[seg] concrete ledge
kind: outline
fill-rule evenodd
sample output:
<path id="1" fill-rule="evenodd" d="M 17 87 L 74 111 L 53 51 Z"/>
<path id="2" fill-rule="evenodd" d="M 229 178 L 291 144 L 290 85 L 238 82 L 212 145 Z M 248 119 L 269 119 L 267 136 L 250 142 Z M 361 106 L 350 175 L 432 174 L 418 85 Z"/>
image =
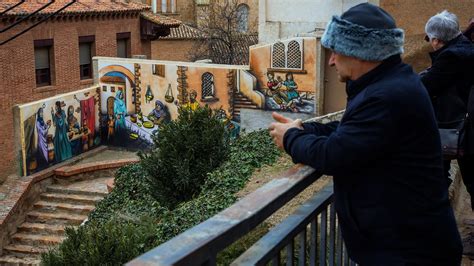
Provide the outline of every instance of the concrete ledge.
<path id="1" fill-rule="evenodd" d="M 118 168 L 129 164 L 138 163 L 140 159 L 136 158 L 137 159 L 123 159 L 104 161 L 94 162 L 81 164 L 70 166 L 65 166 L 58 168 L 54 170 L 54 174 L 58 177 L 68 177 L 89 172 L 114 168 Z"/>

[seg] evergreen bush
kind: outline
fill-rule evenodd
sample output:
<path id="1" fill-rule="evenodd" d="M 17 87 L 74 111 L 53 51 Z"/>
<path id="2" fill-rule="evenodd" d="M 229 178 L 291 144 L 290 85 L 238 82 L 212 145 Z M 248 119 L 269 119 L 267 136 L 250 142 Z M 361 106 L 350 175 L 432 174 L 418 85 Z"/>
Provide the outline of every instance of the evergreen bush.
<path id="1" fill-rule="evenodd" d="M 200 193 L 191 200 L 179 203 L 174 209 L 163 208 L 160 203 L 152 196 L 154 187 L 149 184 L 146 172 L 141 164 L 127 166 L 120 169 L 116 175 L 114 190 L 103 200 L 99 202 L 96 208 L 89 216 L 89 222 L 77 229 L 68 229 L 66 233 L 67 239 L 58 247 L 42 255 L 42 265 L 119 265 L 123 264 L 211 217 L 234 203 L 238 198 L 234 195 L 243 188 L 255 169 L 264 165 L 274 163 L 281 153 L 276 148 L 267 131 L 259 131 L 246 134 L 230 145 L 230 153 L 226 161 L 207 175 Z M 251 245 L 269 229 L 262 225 L 240 241 L 229 247 L 219 255 L 218 262 L 225 264 L 234 259 L 242 252 L 243 248 Z"/>
<path id="2" fill-rule="evenodd" d="M 205 180 L 207 174 L 219 166 L 227 158 L 229 151 L 229 137 L 224 125 L 218 114 L 207 106 L 193 110 L 189 108 L 180 108 L 178 118 L 163 126 L 154 138 L 155 146 L 149 154 L 140 153 L 142 167 L 147 172 L 153 187 L 153 196 L 164 206 L 173 208 L 177 203 L 189 200 L 198 195 Z"/>

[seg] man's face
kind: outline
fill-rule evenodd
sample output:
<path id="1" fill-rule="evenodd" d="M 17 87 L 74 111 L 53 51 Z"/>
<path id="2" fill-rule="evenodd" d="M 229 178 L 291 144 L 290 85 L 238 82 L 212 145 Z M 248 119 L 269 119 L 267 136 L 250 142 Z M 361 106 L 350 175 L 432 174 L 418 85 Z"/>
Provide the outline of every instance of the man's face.
<path id="1" fill-rule="evenodd" d="M 346 82 L 351 79 L 352 74 L 354 66 L 355 61 L 354 63 L 355 58 L 350 57 L 340 54 L 333 52 L 331 52 L 331 56 L 329 60 L 329 66 L 334 67 L 336 69 L 338 76 L 340 82 Z"/>

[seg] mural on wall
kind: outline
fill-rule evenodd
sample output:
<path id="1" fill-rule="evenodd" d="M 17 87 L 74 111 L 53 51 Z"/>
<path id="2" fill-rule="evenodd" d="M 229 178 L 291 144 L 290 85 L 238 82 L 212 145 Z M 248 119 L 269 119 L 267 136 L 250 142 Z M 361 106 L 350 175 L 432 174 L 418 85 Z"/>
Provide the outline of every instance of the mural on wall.
<path id="1" fill-rule="evenodd" d="M 316 113 L 316 98 L 316 38 L 294 38 L 288 40 L 276 42 L 272 44 L 258 45 L 250 48 L 250 72 L 255 76 L 257 84 L 257 90 L 264 95 L 264 109 L 269 110 L 274 110 L 307 113 Z"/>
<path id="2" fill-rule="evenodd" d="M 22 146 L 23 174 L 28 175 L 56 164 L 64 161 L 93 148 L 100 144 L 100 139 L 98 136 L 98 121 L 97 116 L 99 97 L 97 86 L 73 93 L 60 95 L 40 101 L 19 106 L 21 123 L 20 127 L 22 139 Z"/>
<path id="3" fill-rule="evenodd" d="M 132 63 L 128 60 L 124 60 L 108 58 L 99 58 L 98 63 L 99 82 L 101 98 L 100 117 L 101 139 L 106 143 L 137 149 L 146 149 L 151 147 L 153 143 L 153 135 L 158 134 L 160 127 L 178 116 L 178 107 L 195 109 L 199 106 L 208 105 L 214 109 L 222 109 L 220 113 L 230 129 L 237 135 L 238 124 L 232 121 L 233 117 L 231 95 L 236 86 L 235 82 L 236 70 L 214 66 L 199 64 L 178 65 L 171 62 L 155 61 Z"/>

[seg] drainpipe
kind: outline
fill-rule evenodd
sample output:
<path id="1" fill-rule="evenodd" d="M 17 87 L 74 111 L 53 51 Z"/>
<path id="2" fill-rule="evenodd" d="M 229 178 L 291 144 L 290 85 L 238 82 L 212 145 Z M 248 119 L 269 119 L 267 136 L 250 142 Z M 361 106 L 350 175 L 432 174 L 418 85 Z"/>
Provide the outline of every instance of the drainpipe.
<path id="1" fill-rule="evenodd" d="M 157 0 L 151 0 L 153 14 L 154 12 L 156 15 L 157 11 L 157 2 L 156 4 Z"/>

